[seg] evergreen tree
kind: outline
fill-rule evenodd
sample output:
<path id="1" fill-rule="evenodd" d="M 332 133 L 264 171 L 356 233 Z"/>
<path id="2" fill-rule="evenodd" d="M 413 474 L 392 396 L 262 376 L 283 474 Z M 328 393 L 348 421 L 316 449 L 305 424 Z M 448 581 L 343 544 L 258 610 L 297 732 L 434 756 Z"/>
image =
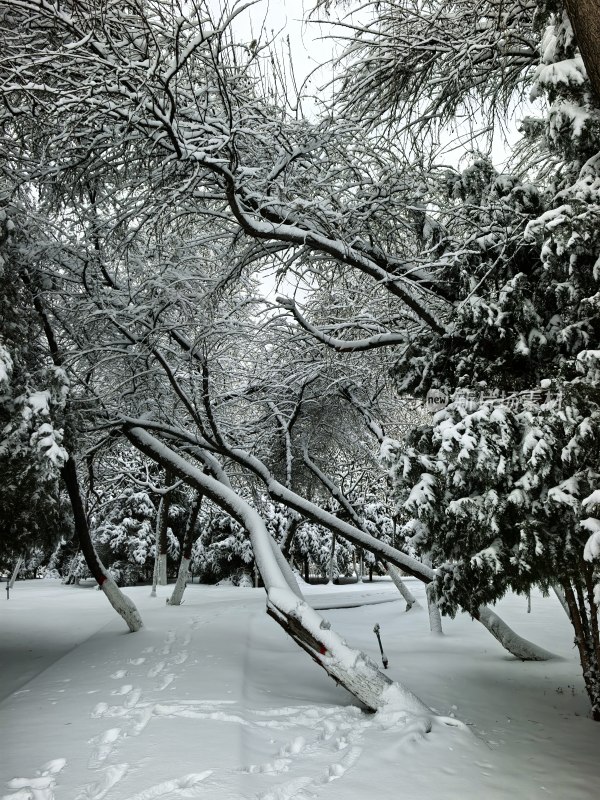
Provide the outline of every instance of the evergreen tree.
<path id="1" fill-rule="evenodd" d="M 600 440 L 600 305 L 600 170 L 600 107 L 589 86 L 570 22 L 560 3 L 539 3 L 534 22 L 539 33 L 540 62 L 532 75 L 532 97 L 543 101 L 543 117 L 525 119 L 520 154 L 524 170 L 514 175 L 500 175 L 481 159 L 465 172 L 446 175 L 445 255 L 456 286 L 456 311 L 451 329 L 444 337 L 419 337 L 395 365 L 399 384 L 425 396 L 428 392 L 451 401 L 434 415 L 432 423 L 412 432 L 405 447 L 387 448 L 386 456 L 396 486 L 398 505 L 414 518 L 405 529 L 420 552 L 431 553 L 438 567 L 434 584 L 441 609 L 453 614 L 460 605 L 476 614 L 480 604 L 498 599 L 509 589 L 527 593 L 532 586 L 559 586 L 565 594 L 594 718 L 600 720 L 600 640 L 598 632 L 599 559 L 596 547 Z M 532 178 L 534 159 L 544 167 Z"/>

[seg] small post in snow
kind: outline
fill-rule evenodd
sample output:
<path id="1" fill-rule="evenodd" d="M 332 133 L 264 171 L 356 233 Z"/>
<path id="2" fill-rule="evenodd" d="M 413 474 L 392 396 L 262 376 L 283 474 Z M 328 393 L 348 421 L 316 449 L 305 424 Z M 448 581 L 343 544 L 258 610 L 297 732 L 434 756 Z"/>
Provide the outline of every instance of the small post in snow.
<path id="1" fill-rule="evenodd" d="M 373 630 L 376 635 L 381 653 L 382 661 L 384 668 L 387 669 L 389 664 L 388 659 L 384 652 L 380 636 L 380 627 L 378 623 L 376 623 Z"/>
<path id="2" fill-rule="evenodd" d="M 10 584 L 8 578 L 7 579 L 6 592 L 7 596 L 7 600 L 9 600 Z"/>

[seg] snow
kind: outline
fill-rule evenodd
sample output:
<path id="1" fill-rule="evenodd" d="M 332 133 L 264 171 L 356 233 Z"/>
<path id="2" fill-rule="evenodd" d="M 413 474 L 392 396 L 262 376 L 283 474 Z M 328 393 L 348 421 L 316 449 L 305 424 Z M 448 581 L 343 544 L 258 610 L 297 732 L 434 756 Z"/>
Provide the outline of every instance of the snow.
<path id="1" fill-rule="evenodd" d="M 534 595 L 532 615 L 525 614 L 525 598 L 509 597 L 500 604 L 500 613 L 523 634 L 563 656 L 551 662 L 525 664 L 509 657 L 486 631 L 464 615 L 444 622 L 444 637 L 432 637 L 428 631 L 424 586 L 416 580 L 406 579 L 422 606 L 405 613 L 403 600 L 328 611 L 332 626 L 377 661 L 380 653 L 372 627 L 379 622 L 391 678 L 410 686 L 439 716 L 419 717 L 389 708 L 375 715 L 363 712 L 266 615 L 264 590 L 189 585 L 181 607 L 165 605 L 171 588 L 159 588 L 159 598 L 150 598 L 148 586 L 127 589 L 144 615 L 145 628 L 129 635 L 100 592 L 50 581 L 17 581 L 9 601 L 3 601 L 0 628 L 3 643 L 0 686 L 7 695 L 0 705 L 0 796 L 14 800 L 142 800 L 186 798 L 288 800 L 315 797 L 356 800 L 371 796 L 397 799 L 399 785 L 410 800 L 506 798 L 590 800 L 597 796 L 599 726 L 586 717 L 588 708 L 568 621 L 556 598 Z M 345 587 L 302 586 L 307 599 L 367 600 L 395 593 L 390 581 Z"/>

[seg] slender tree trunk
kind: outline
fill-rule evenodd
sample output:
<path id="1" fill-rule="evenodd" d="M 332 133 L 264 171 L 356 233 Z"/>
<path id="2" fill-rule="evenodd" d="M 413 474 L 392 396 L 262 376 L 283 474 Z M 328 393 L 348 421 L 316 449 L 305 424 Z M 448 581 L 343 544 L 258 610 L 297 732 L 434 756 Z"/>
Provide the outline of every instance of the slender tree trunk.
<path id="1" fill-rule="evenodd" d="M 388 574 L 406 602 L 406 611 L 409 611 L 417 601 L 403 581 L 399 570 L 394 565 L 387 563 L 386 566 Z"/>
<path id="2" fill-rule="evenodd" d="M 285 580 L 288 587 L 296 596 L 304 601 L 304 597 L 296 579 L 296 577 L 293 571 L 279 546 L 272 536 L 269 536 L 269 543 L 278 566 Z"/>
<path id="3" fill-rule="evenodd" d="M 289 559 L 295 536 L 301 521 L 301 519 L 295 512 L 291 512 L 286 528 L 281 545 L 281 549 L 286 559 Z"/>
<path id="4" fill-rule="evenodd" d="M 158 544 L 155 538 L 155 556 L 154 560 L 152 578 L 151 597 L 157 597 L 157 589 L 159 573 L 159 565 L 158 548 Z"/>
<path id="5" fill-rule="evenodd" d="M 203 497 L 202 493 L 196 492 L 192 502 L 186 523 L 186 527 L 184 533 L 182 548 L 182 555 L 179 567 L 177 579 L 171 598 L 167 602 L 171 605 L 180 605 L 186 586 L 194 541 L 194 535 L 197 519 L 202 505 Z"/>
<path id="6" fill-rule="evenodd" d="M 304 577 L 305 583 L 309 584 L 310 582 L 309 564 L 309 560 L 307 556 L 304 559 Z"/>
<path id="7" fill-rule="evenodd" d="M 79 551 L 77 551 L 70 561 L 67 575 L 63 581 L 64 585 L 70 585 L 73 581 L 73 575 L 75 568 Z"/>
<path id="8" fill-rule="evenodd" d="M 24 560 L 23 556 L 19 556 L 16 563 L 9 582 L 8 587 L 10 589 L 14 588 L 14 584 L 22 565 Z"/>
<path id="9" fill-rule="evenodd" d="M 81 549 L 91 574 L 96 580 L 114 609 L 120 614 L 133 633 L 142 627 L 142 619 L 134 603 L 122 593 L 105 569 L 96 552 L 92 540 L 82 498 L 74 460 L 71 455 L 61 469 L 61 475 L 67 488 L 73 512 L 75 531 L 78 537 Z M 58 347 L 58 343 L 40 297 L 33 292 L 33 304 L 41 320 L 52 360 L 56 367 L 63 367 L 63 358 Z M 31 282 L 27 273 L 21 273 L 26 286 L 31 287 Z"/>
<path id="10" fill-rule="evenodd" d="M 336 542 L 336 534 L 332 533 L 331 545 L 327 577 L 328 575 L 328 584 L 333 583 L 334 575 L 334 565 Z"/>
<path id="11" fill-rule="evenodd" d="M 570 611 L 563 591 L 561 587 L 555 584 L 552 587 L 553 590 L 567 616 L 571 619 Z"/>
<path id="12" fill-rule="evenodd" d="M 167 536 L 169 511 L 171 503 L 171 492 L 165 491 L 160 500 L 157 518 L 157 528 L 156 533 L 158 560 L 158 584 L 162 586 L 167 586 L 167 572 L 168 540 Z M 168 487 L 172 481 L 172 477 L 167 470 L 165 473 L 165 486 Z"/>
<path id="13" fill-rule="evenodd" d="M 124 620 L 133 633 L 142 627 L 142 620 L 136 607 L 129 597 L 123 594 L 104 567 L 96 552 L 92 541 L 88 523 L 83 504 L 73 457 L 69 457 L 61 471 L 71 502 L 76 533 L 78 537 L 81 550 L 89 570 L 113 607 Z"/>

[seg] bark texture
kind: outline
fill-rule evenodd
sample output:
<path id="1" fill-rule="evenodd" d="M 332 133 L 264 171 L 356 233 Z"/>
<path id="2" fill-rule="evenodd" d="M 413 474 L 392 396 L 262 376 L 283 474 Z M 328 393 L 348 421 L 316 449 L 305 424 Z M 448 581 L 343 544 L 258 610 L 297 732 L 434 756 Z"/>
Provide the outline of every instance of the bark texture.
<path id="1" fill-rule="evenodd" d="M 600 5 L 597 0 L 565 0 L 565 7 L 575 34 L 595 98 L 600 102 Z"/>

